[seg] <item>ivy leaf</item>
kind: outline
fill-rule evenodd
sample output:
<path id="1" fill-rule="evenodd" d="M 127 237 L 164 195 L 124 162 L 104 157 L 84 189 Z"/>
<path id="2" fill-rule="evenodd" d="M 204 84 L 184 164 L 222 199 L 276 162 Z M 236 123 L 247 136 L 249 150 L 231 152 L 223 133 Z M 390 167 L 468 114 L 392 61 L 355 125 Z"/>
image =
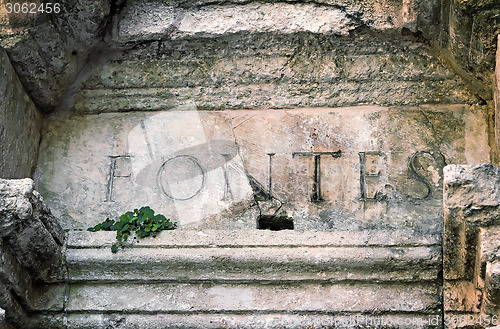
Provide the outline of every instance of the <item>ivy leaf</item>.
<path id="1" fill-rule="evenodd" d="M 102 225 L 101 229 L 104 230 L 110 230 L 111 226 L 115 223 L 114 220 L 110 220 L 108 217 L 102 224 Z"/>
<path id="2" fill-rule="evenodd" d="M 159 214 L 155 215 L 153 210 L 148 206 L 146 206 L 139 209 L 134 209 L 134 212 L 129 211 L 119 217 L 119 221 L 116 222 L 108 218 L 103 222 L 93 227 L 86 229 L 93 232 L 102 230 L 111 231 L 117 231 L 116 238 L 118 242 L 112 245 L 111 249 L 114 254 L 118 251 L 119 247 L 124 248 L 122 241 L 127 241 L 131 232 L 135 232 L 138 237 L 143 238 L 149 236 L 156 237 L 161 230 L 172 230 L 176 228 L 177 224 L 176 222 L 173 223 L 164 216 Z"/>
<path id="3" fill-rule="evenodd" d="M 123 228 L 124 224 L 121 220 L 120 222 L 118 222 L 113 225 L 115 230 L 121 230 Z"/>

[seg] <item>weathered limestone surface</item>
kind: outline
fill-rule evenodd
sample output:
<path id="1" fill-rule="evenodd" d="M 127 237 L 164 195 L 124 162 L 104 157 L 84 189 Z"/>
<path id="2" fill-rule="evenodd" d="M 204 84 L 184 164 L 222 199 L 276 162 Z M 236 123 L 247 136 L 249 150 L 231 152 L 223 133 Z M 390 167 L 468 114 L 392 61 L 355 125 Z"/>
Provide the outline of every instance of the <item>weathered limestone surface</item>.
<path id="1" fill-rule="evenodd" d="M 359 26 L 366 26 L 375 30 L 387 30 L 407 27 L 413 30 L 424 28 L 427 23 L 436 24 L 432 19 L 439 10 L 432 1 L 406 1 L 402 3 L 387 1 L 379 1 L 325 0 L 312 2 L 292 1 L 273 1 L 257 3 L 236 0 L 226 1 L 179 1 L 174 4 L 151 1 L 128 1 L 118 17 L 113 40 L 120 43 L 183 37 L 196 34 L 207 35 L 214 35 L 245 30 L 252 32 L 272 31 L 280 33 L 307 31 L 329 34 L 345 34 Z"/>
<path id="2" fill-rule="evenodd" d="M 339 312 L 344 311 L 347 303 L 352 303 L 351 311 L 359 313 L 371 311 L 374 307 L 383 312 L 388 312 L 393 309 L 397 309 L 403 312 L 422 312 L 429 308 L 438 309 L 438 295 L 435 287 L 427 289 L 416 288 L 409 284 L 403 285 L 397 285 L 383 289 L 379 286 L 375 285 L 353 287 L 348 284 L 344 285 L 326 284 L 304 284 L 298 288 L 286 284 L 273 287 L 249 284 L 243 287 L 237 284 L 214 285 L 182 284 L 173 285 L 165 284 L 150 285 L 148 291 L 142 284 L 132 285 L 112 284 L 95 286 L 87 285 L 74 285 L 68 306 L 68 311 L 124 311 L 135 312 L 139 311 L 154 312 L 164 311 L 169 312 L 223 312 L 237 309 L 245 312 L 267 312 L 275 310 L 281 313 L 287 311 L 294 312 L 298 311 L 313 312 Z M 115 298 L 119 294 L 126 296 L 135 296 L 126 301 Z"/>
<path id="3" fill-rule="evenodd" d="M 258 107 L 272 95 L 281 95 L 282 101 L 277 101 L 273 107 L 318 106 L 343 106 L 368 103 L 388 105 L 402 104 L 465 102 L 472 103 L 477 101 L 455 77 L 436 76 L 431 78 L 425 76 L 390 80 L 392 88 L 385 83 L 362 84 L 337 71 L 344 60 L 338 53 L 339 63 L 332 63 L 329 44 L 338 49 L 356 48 L 362 39 L 379 39 L 375 52 L 389 54 L 385 45 L 392 43 L 405 54 L 407 39 L 413 39 L 414 45 L 424 46 L 421 36 L 434 41 L 449 52 L 448 61 L 457 64 L 451 68 L 470 84 L 472 93 L 484 100 L 491 100 L 490 76 L 493 71 L 495 42 L 494 37 L 498 32 L 498 4 L 493 0 L 483 2 L 454 0 L 368 1 L 336 0 L 307 2 L 293 1 L 245 2 L 239 1 L 179 1 L 174 3 L 153 1 L 87 1 L 59 0 L 61 12 L 54 14 L 0 14 L 0 38 L 2 47 L 6 49 L 26 89 L 41 109 L 70 106 L 72 95 L 82 87 L 83 91 L 78 97 L 76 110 L 86 112 L 109 111 L 108 107 L 120 109 L 158 109 L 174 106 L 187 100 L 195 101 L 208 108 L 235 107 Z M 147 90 L 107 90 L 101 96 L 86 85 L 87 78 L 107 62 L 125 61 L 122 67 L 127 67 L 130 56 L 138 56 L 141 60 L 158 59 L 203 59 L 199 70 L 209 72 L 213 81 L 195 84 L 189 78 L 182 88 L 175 87 L 168 81 L 157 87 L 141 86 Z M 222 67 L 240 54 L 232 52 L 236 44 L 245 45 L 248 51 L 253 51 L 253 66 L 258 67 L 258 58 L 269 37 L 296 39 L 297 45 L 279 55 L 287 62 L 265 79 L 256 79 L 251 87 L 247 84 L 228 84 L 220 79 L 225 75 L 217 63 Z M 293 76 L 303 86 L 282 84 L 280 76 L 287 77 L 287 69 L 298 70 Z M 203 58 L 206 49 L 209 53 L 214 43 L 219 45 L 222 58 Z M 240 100 L 252 93 L 266 95 L 254 103 Z M 137 98 L 127 104 L 117 104 L 117 99 L 124 98 L 120 91 L 128 98 Z M 334 92 L 328 92 L 325 82 L 339 85 Z M 301 72 L 300 62 L 312 59 L 312 63 Z M 237 69 L 244 75 L 246 65 L 240 61 Z M 188 52 L 193 46 L 198 48 L 195 58 Z M 214 87 L 214 83 L 224 84 L 228 88 Z M 227 104 L 218 103 L 217 98 L 224 98 Z M 417 56 L 430 57 L 421 51 Z M 381 73 L 392 66 L 384 65 Z M 365 73 L 367 81 L 374 80 Z M 347 97 L 353 94 L 362 94 L 357 97 Z M 409 60 L 399 54 L 403 62 Z M 165 48 L 172 54 L 166 56 Z M 475 77 L 472 82 L 467 76 Z"/>
<path id="4" fill-rule="evenodd" d="M 43 203 L 41 196 L 33 190 L 34 184 L 31 179 L 15 180 L 6 180 L 0 179 L 0 235 L 1 239 L 0 248 L 0 304 L 1 310 L 0 327 L 5 329 L 20 328 L 32 328 L 32 324 L 30 319 L 32 311 L 37 309 L 40 303 L 49 307 L 53 300 L 61 301 L 50 293 L 51 289 L 47 289 L 46 283 L 62 280 L 64 269 L 64 257 L 63 253 L 64 233 L 57 221 Z"/>
<path id="5" fill-rule="evenodd" d="M 102 35 L 110 10 L 110 4 L 109 0 L 89 1 L 64 0 L 51 3 L 50 7 L 54 10 L 56 2 L 60 11 L 52 14 L 38 12 L 25 14 L 21 13 L 7 13 L 6 3 L 12 1 L 1 1 L 0 22 L 0 46 L 6 50 L 26 90 L 40 108 L 44 110 L 50 110 L 62 101 L 67 90 L 77 78 L 77 74 L 84 66 L 93 47 L 102 40 Z M 43 1 L 36 0 L 29 3 L 36 3 L 38 7 Z"/>
<path id="6" fill-rule="evenodd" d="M 344 10 L 333 7 L 322 7 L 315 4 L 270 3 L 230 5 L 225 6 L 211 5 L 205 6 L 200 9 L 188 10 L 179 10 L 176 5 L 152 4 L 137 2 L 129 4 L 126 16 L 119 22 L 117 37 L 117 42 L 145 40 L 160 40 L 170 33 L 172 39 L 192 37 L 197 35 L 204 36 L 215 36 L 244 31 L 251 33 L 267 32 L 282 33 L 310 32 L 330 34 L 346 35 L 358 25 Z"/>
<path id="7" fill-rule="evenodd" d="M 491 316 L 500 316 L 500 305 L 498 300 L 500 285 L 499 259 L 500 233 L 500 192 L 500 168 L 486 164 L 473 166 L 450 165 L 444 168 L 444 217 L 445 221 L 444 250 L 445 310 L 449 316 L 459 312 L 473 316 Z M 468 324 L 464 321 L 456 327 L 464 327 Z"/>
<path id="8" fill-rule="evenodd" d="M 461 68 L 469 72 L 478 79 L 478 81 L 486 86 L 491 90 L 491 76 L 495 69 L 495 57 L 497 40 L 497 36 L 500 32 L 500 3 L 495 0 L 476 1 L 458 0 L 444 0 L 442 4 L 441 26 L 442 30 L 438 39 L 443 46 L 451 52 L 453 60 L 457 62 Z"/>
<path id="9" fill-rule="evenodd" d="M 53 217 L 48 208 L 44 205 L 43 200 L 39 193 L 34 190 L 34 183 L 30 178 L 21 180 L 0 180 L 0 235 L 5 243 L 20 263 L 32 273 L 36 279 L 47 281 L 58 279 L 60 274 L 60 268 L 63 262 L 62 246 L 64 242 L 64 233 L 57 219 Z"/>
<path id="10" fill-rule="evenodd" d="M 432 281 L 438 277 L 441 254 L 438 237 L 432 240 L 412 235 L 410 230 L 397 232 L 378 230 L 370 230 L 362 233 L 345 231 L 335 232 L 303 232 L 283 231 L 278 233 L 270 231 L 228 231 L 205 230 L 200 232 L 186 231 L 177 231 L 165 233 L 154 239 L 133 240 L 124 252 L 113 254 L 108 250 L 114 237 L 113 232 L 87 233 L 76 233 L 70 236 L 66 255 L 69 281 L 76 282 L 102 280 L 113 281 L 117 278 L 136 281 L 146 278 L 151 281 L 158 280 L 180 281 L 185 280 L 275 280 L 280 278 L 288 280 L 326 280 L 330 282 L 340 282 L 348 280 L 371 281 Z"/>
<path id="11" fill-rule="evenodd" d="M 54 284 L 47 289 L 54 298 L 52 303 L 36 303 L 33 314 L 39 328 L 103 328 L 114 325 L 125 328 L 213 328 L 220 328 L 228 325 L 246 328 L 266 328 L 283 327 L 290 328 L 319 327 L 352 328 L 356 323 L 362 328 L 440 328 L 439 276 L 441 255 L 439 237 L 426 238 L 402 231 L 395 232 L 382 230 L 322 232 L 215 230 L 176 231 L 161 232 L 158 238 L 135 240 L 117 254 L 112 254 L 109 247 L 114 237 L 113 232 L 70 232 L 67 241 L 67 286 Z M 57 300 L 64 300 L 67 313 L 50 315 L 45 314 L 48 309 L 57 310 Z"/>
<path id="12" fill-rule="evenodd" d="M 40 108 L 60 110 L 47 120 L 36 178 L 37 185 L 66 228 L 83 228 L 146 204 L 179 222 L 180 230 L 153 240 L 133 241 L 127 250 L 115 255 L 108 250 L 114 234 L 72 233 L 64 263 L 60 251 L 64 239 L 60 228 L 28 181 L 17 183 L 0 181 L 0 191 L 6 195 L 0 203 L 1 226 L 0 307 L 5 307 L 7 321 L 21 328 L 87 328 L 236 327 L 259 328 L 354 327 L 345 313 L 396 320 L 392 325 L 365 323 L 364 327 L 393 328 L 437 328 L 441 326 L 440 267 L 443 167 L 448 163 L 472 164 L 489 161 L 487 111 L 472 104 L 491 100 L 489 83 L 500 7 L 495 0 L 464 1 L 460 0 L 359 1 L 351 0 L 291 1 L 176 1 L 95 1 L 61 0 L 61 13 L 50 15 L 7 15 L 0 10 L 0 45 L 5 48 L 25 88 Z M 498 314 L 500 272 L 497 197 L 497 182 L 484 178 L 500 174 L 489 167 L 482 168 L 445 181 L 446 227 L 445 250 L 445 308 L 448 314 Z M 9 144 L 13 162 L 5 167 L 19 176 L 30 176 L 34 161 L 19 161 L 19 141 L 31 141 L 27 148 L 38 145 L 36 114 L 28 136 L 15 125 L 25 120 L 18 108 L 34 108 L 9 103 L 0 125 L 1 147 Z M 293 220 L 294 232 L 268 232 L 262 220 Z M 438 61 L 421 36 L 444 47 L 451 70 Z M 56 266 L 67 274 L 64 282 L 54 282 L 32 289 L 31 277 L 53 282 L 61 278 Z M 470 90 L 452 73 L 460 71 Z M 7 128 L 20 133 L 4 138 Z M 28 314 L 38 317 L 27 324 Z M 22 275 L 25 266 L 33 274 Z"/>
<path id="13" fill-rule="evenodd" d="M 245 111 L 175 111 L 77 116 L 65 118 L 54 116 L 48 120 L 36 175 L 37 188 L 66 228 L 87 228 L 108 217 L 114 217 L 128 210 L 147 205 L 178 222 L 181 228 L 255 229 L 258 216 L 291 217 L 297 230 L 360 230 L 372 228 L 413 229 L 421 233 L 436 234 L 440 229 L 442 169 L 446 163 L 466 163 L 489 162 L 485 114 L 482 110 L 459 105 L 400 108 L 365 107 L 333 109 Z"/>
<path id="14" fill-rule="evenodd" d="M 440 328 L 441 322 L 439 315 L 428 316 L 424 315 L 387 315 L 383 316 L 369 315 L 341 315 L 334 317 L 330 315 L 322 315 L 318 314 L 313 317 L 305 315 L 283 314 L 249 314 L 231 315 L 209 314 L 199 315 L 185 314 L 129 315 L 125 316 L 109 315 L 71 314 L 64 318 L 69 328 L 107 329 L 111 325 L 122 325 L 126 328 L 155 329 L 169 328 L 174 329 L 197 328 L 217 329 L 221 328 L 262 329 L 287 328 L 293 329 L 314 328 L 332 328 L 347 329 L 356 326 L 360 328 L 407 329 Z M 46 328 L 61 329 L 67 328 L 61 325 L 63 317 L 59 315 L 59 319 L 52 318 L 42 320 Z"/>
<path id="15" fill-rule="evenodd" d="M 4 51 L 0 48 L 0 97 L 2 101 L 0 103 L 0 178 L 20 178 L 31 177 L 35 168 L 38 156 L 38 148 L 40 140 L 42 124 L 40 115 L 30 98 L 25 92 L 17 76 L 10 63 L 9 59 Z"/>
<path id="16" fill-rule="evenodd" d="M 212 35 L 196 34 L 190 37 L 146 42 L 139 45 L 95 69 L 75 98 L 74 111 L 89 114 L 108 112 L 146 110 L 163 110 L 194 101 L 199 109 L 255 109 L 311 107 L 334 107 L 364 104 L 389 105 L 413 105 L 427 103 L 476 103 L 477 98 L 463 89 L 459 80 L 436 59 L 430 55 L 426 46 L 409 36 L 401 36 L 398 32 L 377 33 L 367 29 L 361 29 L 342 37 L 312 32 L 307 29 L 278 33 L 265 29 L 260 32 L 240 30 Z M 281 25 L 272 20 L 276 28 L 295 28 L 293 24 Z"/>

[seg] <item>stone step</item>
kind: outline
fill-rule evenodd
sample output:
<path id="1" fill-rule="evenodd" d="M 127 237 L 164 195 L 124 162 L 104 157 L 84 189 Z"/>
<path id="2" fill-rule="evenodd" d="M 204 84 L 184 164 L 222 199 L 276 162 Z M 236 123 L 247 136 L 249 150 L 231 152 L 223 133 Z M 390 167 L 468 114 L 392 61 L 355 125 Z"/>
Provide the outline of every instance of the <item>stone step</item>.
<path id="1" fill-rule="evenodd" d="M 365 281 L 369 280 L 384 281 L 391 280 L 406 281 L 437 280 L 439 268 L 437 264 L 441 256 L 440 247 L 360 248 L 325 247 L 309 248 L 304 247 L 290 248 L 273 248 L 259 247 L 257 248 L 190 248 L 174 249 L 152 248 L 136 248 L 113 254 L 107 249 L 71 249 L 67 251 L 69 281 L 105 280 L 109 281 L 132 280 L 189 280 L 324 280 L 332 281 L 353 280 Z"/>
<path id="2" fill-rule="evenodd" d="M 412 234 L 404 231 L 315 232 L 252 230 L 212 230 L 200 231 L 176 230 L 161 233 L 157 238 L 131 239 L 123 250 L 113 254 L 109 248 L 115 241 L 115 232 L 93 232 L 77 231 L 68 233 L 66 254 L 67 280 L 48 285 L 42 299 L 36 301 L 31 310 L 37 316 L 35 321 L 40 328 L 188 328 L 329 328 L 350 328 L 355 321 L 366 321 L 365 327 L 390 328 L 387 323 L 395 324 L 393 328 L 439 328 L 441 303 L 440 292 L 441 249 L 438 238 Z"/>
<path id="3" fill-rule="evenodd" d="M 437 314 L 431 315 L 414 314 L 406 315 L 379 315 L 355 313 L 336 315 L 314 314 L 284 314 L 278 313 L 264 314 L 260 313 L 254 314 L 125 314 L 91 314 L 85 313 L 79 314 L 71 313 L 71 314 L 51 316 L 40 316 L 37 320 L 41 328 L 62 329 L 70 328 L 87 329 L 129 328 L 146 329 L 178 329 L 195 328 L 214 329 L 227 328 L 250 329 L 275 329 L 334 328 L 338 329 L 357 328 L 410 329 L 419 329 L 442 328 L 441 316 Z"/>
<path id="4" fill-rule="evenodd" d="M 277 282 L 272 284 L 252 283 L 231 283 L 206 282 L 202 283 L 92 283 L 71 284 L 66 312 L 77 312 L 100 313 L 104 312 L 145 313 L 211 313 L 272 312 L 323 313 L 358 312 L 363 313 L 377 311 L 381 312 L 424 313 L 430 310 L 438 311 L 439 305 L 438 291 L 436 286 L 403 284 L 348 284 L 288 283 Z"/>
<path id="5" fill-rule="evenodd" d="M 164 232 L 158 238 L 132 239 L 125 249 L 113 254 L 109 249 L 114 240 L 115 232 L 74 232 L 69 235 L 66 254 L 69 282 L 99 281 L 118 282 L 123 280 L 146 281 L 241 280 L 271 281 L 276 280 L 310 280 L 336 282 L 349 280 L 360 281 L 401 281 L 408 282 L 426 280 L 437 280 L 440 269 L 441 247 L 431 238 L 419 237 L 403 239 L 404 232 L 398 234 L 382 231 L 356 233 L 350 232 L 303 232 L 285 231 L 275 232 L 261 230 L 257 231 L 185 231 Z"/>
<path id="6" fill-rule="evenodd" d="M 436 234 L 428 235 L 419 234 L 413 230 L 409 229 L 386 230 L 380 229 L 353 231 L 343 230 L 327 231 L 306 231 L 284 230 L 279 231 L 261 230 L 186 230 L 179 229 L 171 231 L 163 232 L 156 237 L 137 240 L 129 246 L 133 248 L 161 247 L 163 248 L 206 247 L 295 247 L 299 246 L 304 247 L 344 247 L 353 246 L 368 247 L 441 246 L 440 236 Z M 90 232 L 76 230 L 68 232 L 67 240 L 67 249 L 93 249 L 109 247 L 115 242 L 115 232 L 107 231 Z"/>
<path id="7" fill-rule="evenodd" d="M 151 88 L 176 88 L 201 86 L 210 87 L 233 84 L 246 85 L 270 83 L 281 84 L 292 84 L 345 82 L 392 81 L 442 81 L 452 79 L 451 75 L 445 68 L 437 63 L 429 63 L 429 57 L 422 54 L 384 54 L 378 54 L 353 56 L 349 55 L 327 54 L 317 59 L 313 62 L 307 61 L 298 62 L 289 67 L 290 56 L 272 56 L 259 58 L 259 66 L 255 65 L 255 58 L 241 58 L 242 55 L 217 59 L 215 63 L 207 63 L 207 59 L 177 60 L 162 60 L 148 61 L 124 60 L 107 64 L 103 69 L 96 72 L 86 83 L 86 90 L 104 89 Z M 213 66 L 212 70 L 207 70 L 207 65 Z M 219 74 L 214 78 L 213 69 Z"/>
<path id="8" fill-rule="evenodd" d="M 359 104 L 374 104 L 386 106 L 394 106 L 413 105 L 426 102 L 430 99 L 435 99 L 440 103 L 465 103 L 471 100 L 464 101 L 459 91 L 460 85 L 455 80 L 443 81 L 371 81 L 360 82 L 340 81 L 313 82 L 307 86 L 301 83 L 277 84 L 264 82 L 255 84 L 218 87 L 197 86 L 193 87 L 130 88 L 124 89 L 83 89 L 76 95 L 75 111 L 81 114 L 96 114 L 108 112 L 149 111 L 162 111 L 184 105 L 194 100 L 198 108 L 206 110 L 217 110 L 246 108 L 251 109 L 311 107 L 346 107 Z M 361 90 L 369 90 L 373 93 L 359 92 Z"/>
<path id="9" fill-rule="evenodd" d="M 438 284 L 407 283 L 359 284 L 327 284 L 302 282 L 250 283 L 226 283 L 214 282 L 192 283 L 128 283 L 81 283 L 68 285 L 63 310 L 55 310 L 39 309 L 36 321 L 40 328 L 107 328 L 111 325 L 119 323 L 117 328 L 225 328 L 222 324 L 232 324 L 232 327 L 267 328 L 333 328 L 334 323 L 341 321 L 351 324 L 339 323 L 335 328 L 352 328 L 352 320 L 348 316 L 370 318 L 375 322 L 360 328 L 439 328 L 440 321 L 434 325 L 429 325 L 430 321 L 440 317 L 441 302 Z M 399 321 L 398 325 L 392 326 L 380 324 L 384 321 Z M 412 325 L 401 326 L 405 323 Z"/>

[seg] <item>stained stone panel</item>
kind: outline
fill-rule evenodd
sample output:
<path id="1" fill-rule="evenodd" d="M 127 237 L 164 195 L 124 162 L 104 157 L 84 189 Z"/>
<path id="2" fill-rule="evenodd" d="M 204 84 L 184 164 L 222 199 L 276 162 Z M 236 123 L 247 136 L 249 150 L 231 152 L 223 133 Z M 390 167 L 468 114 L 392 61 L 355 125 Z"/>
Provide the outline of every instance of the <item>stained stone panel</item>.
<path id="1" fill-rule="evenodd" d="M 178 222 L 181 229 L 257 229 L 261 218 L 292 220 L 294 230 L 338 230 L 403 229 L 431 235 L 441 231 L 442 213 L 442 169 L 447 163 L 462 164 L 489 162 L 486 112 L 463 105 L 451 105 L 389 108 L 370 106 L 347 108 L 319 108 L 311 109 L 198 111 L 193 104 L 169 111 L 152 112 L 106 113 L 65 118 L 54 116 L 47 119 L 36 176 L 37 188 L 55 213 L 67 228 L 86 228 L 108 217 L 114 217 L 128 210 L 147 205 Z"/>
<path id="2" fill-rule="evenodd" d="M 23 88 L 15 72 L 5 51 L 0 48 L 0 164 L 0 178 L 10 179 L 31 177 L 36 166 L 38 147 L 40 140 L 42 121 L 40 114 L 32 101 Z"/>

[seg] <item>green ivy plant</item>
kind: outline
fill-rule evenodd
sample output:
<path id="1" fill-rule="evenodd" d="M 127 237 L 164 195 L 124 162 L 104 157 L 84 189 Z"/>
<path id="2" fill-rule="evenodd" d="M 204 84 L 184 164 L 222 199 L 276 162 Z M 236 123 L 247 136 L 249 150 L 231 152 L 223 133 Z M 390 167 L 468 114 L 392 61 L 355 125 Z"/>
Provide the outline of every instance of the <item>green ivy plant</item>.
<path id="1" fill-rule="evenodd" d="M 118 221 L 112 220 L 108 218 L 105 221 L 87 229 L 87 230 L 92 232 L 101 231 L 117 231 L 116 236 L 117 242 L 112 245 L 111 250 L 115 254 L 119 249 L 119 247 L 124 248 L 123 242 L 127 241 L 131 233 L 134 232 L 138 237 L 142 238 L 150 236 L 155 237 L 163 230 L 174 230 L 177 226 L 177 222 L 172 222 L 164 216 L 160 214 L 155 215 L 153 210 L 148 206 L 146 206 L 139 209 L 135 209 L 120 216 Z"/>

